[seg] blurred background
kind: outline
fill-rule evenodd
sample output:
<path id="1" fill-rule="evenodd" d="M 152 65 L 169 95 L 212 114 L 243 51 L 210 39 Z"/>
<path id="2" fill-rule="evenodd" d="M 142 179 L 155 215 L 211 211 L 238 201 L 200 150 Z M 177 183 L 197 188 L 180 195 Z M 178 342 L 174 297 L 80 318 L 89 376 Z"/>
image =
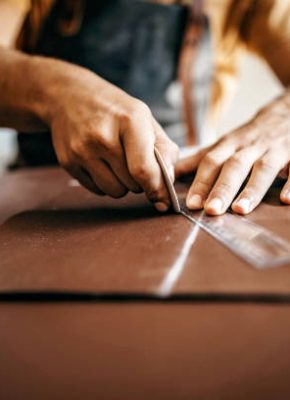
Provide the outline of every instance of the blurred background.
<path id="1" fill-rule="evenodd" d="M 244 59 L 241 66 L 241 75 L 237 92 L 228 110 L 222 119 L 217 133 L 221 134 L 226 132 L 246 121 L 249 118 L 263 105 L 282 92 L 282 86 L 266 64 L 256 57 L 252 55 L 247 55 Z M 4 172 L 6 167 L 14 157 L 16 152 L 16 145 L 15 136 L 12 131 L 5 129 L 0 129 L 0 173 Z"/>

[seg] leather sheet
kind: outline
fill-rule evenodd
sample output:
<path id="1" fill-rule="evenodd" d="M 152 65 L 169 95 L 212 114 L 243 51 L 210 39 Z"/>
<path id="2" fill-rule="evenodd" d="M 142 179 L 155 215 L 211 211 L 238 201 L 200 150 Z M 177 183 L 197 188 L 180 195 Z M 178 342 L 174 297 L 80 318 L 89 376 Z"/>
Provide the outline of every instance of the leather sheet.
<path id="1" fill-rule="evenodd" d="M 0 334 L 1 350 L 0 373 L 0 398 L 4 400 L 62 400 L 66 399 L 107 400 L 182 400 L 285 400 L 290 398 L 289 370 L 290 366 L 290 343 L 289 339 L 290 321 L 290 307 L 285 305 L 252 304 L 146 303 L 97 303 L 72 304 L 68 303 L 30 304 L 0 303 Z"/>
<path id="2" fill-rule="evenodd" d="M 120 200 L 113 200 L 106 197 L 97 197 L 80 187 L 64 172 L 57 168 L 43 169 L 10 173 L 0 178 L 0 296 L 19 293 L 58 294 L 74 294 L 98 296 L 128 296 L 209 298 L 290 300 L 290 265 L 262 271 L 257 271 L 233 254 L 214 239 L 181 216 L 172 214 L 160 215 L 148 203 L 143 195 L 129 195 Z M 273 187 L 263 203 L 249 218 L 290 240 L 290 207 L 280 205 L 278 198 L 278 188 Z M 185 195 L 186 187 L 180 183 L 178 190 L 181 196 Z"/>

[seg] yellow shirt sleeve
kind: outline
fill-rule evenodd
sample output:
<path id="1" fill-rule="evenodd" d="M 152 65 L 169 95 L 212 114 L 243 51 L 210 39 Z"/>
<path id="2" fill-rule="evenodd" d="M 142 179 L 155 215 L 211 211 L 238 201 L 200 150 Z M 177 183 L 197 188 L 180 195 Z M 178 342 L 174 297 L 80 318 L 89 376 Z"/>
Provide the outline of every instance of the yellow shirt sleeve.
<path id="1" fill-rule="evenodd" d="M 29 0 L 0 0 L 0 45 L 5 47 L 9 47 L 13 46 L 16 38 L 22 25 L 30 6 Z"/>
<path id="2" fill-rule="evenodd" d="M 23 13 L 26 14 L 26 13 L 30 7 L 30 0 L 0 0 L 0 6 L 2 2 L 3 3 L 8 3 L 10 4 Z"/>
<path id="3" fill-rule="evenodd" d="M 240 39 L 250 51 L 254 51 L 266 61 L 280 80 L 287 87 L 290 83 L 290 0 L 254 0 L 240 28 Z"/>
<path id="4" fill-rule="evenodd" d="M 214 52 L 214 67 L 215 71 L 213 83 L 211 109 L 210 115 L 216 120 L 220 115 L 223 108 L 234 92 L 238 78 L 240 60 L 246 50 L 254 52 L 266 61 L 284 85 L 290 85 L 290 0 L 205 0 L 206 11 L 211 23 Z"/>
<path id="5" fill-rule="evenodd" d="M 219 120 L 221 115 L 226 107 L 229 103 L 236 90 L 239 70 L 239 62 L 242 55 L 242 44 L 239 35 L 239 22 L 243 15 L 243 11 L 241 6 L 243 2 L 248 0 L 217 0 L 205 0 L 205 12 L 209 19 L 210 23 L 212 38 L 214 75 L 213 75 L 211 100 L 209 108 L 209 124 L 214 130 Z M 234 3 L 234 11 L 235 15 L 229 16 L 231 8 Z M 232 28 L 227 31 L 227 26 L 230 20 L 232 23 Z"/>

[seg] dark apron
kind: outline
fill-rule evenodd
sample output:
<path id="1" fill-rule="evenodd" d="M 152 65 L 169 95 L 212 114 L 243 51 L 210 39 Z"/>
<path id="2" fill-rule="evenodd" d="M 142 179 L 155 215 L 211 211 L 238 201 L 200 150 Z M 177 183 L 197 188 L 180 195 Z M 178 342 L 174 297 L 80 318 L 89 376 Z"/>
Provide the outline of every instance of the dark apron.
<path id="1" fill-rule="evenodd" d="M 58 58 L 87 68 L 126 91 L 128 93 L 144 101 L 150 108 L 165 130 L 172 131 L 171 135 L 178 144 L 184 144 L 184 134 L 182 126 L 182 112 L 180 104 L 173 104 L 168 97 L 170 87 L 176 80 L 178 59 L 185 27 L 188 16 L 188 8 L 178 5 L 162 5 L 141 0 L 86 0 L 85 5 L 83 19 L 79 30 L 74 35 L 64 36 L 59 29 L 59 2 L 54 6 L 41 31 L 34 53 L 45 56 Z M 28 165 L 33 166 L 53 164 L 57 162 L 49 133 L 37 133 L 30 135 L 18 133 L 19 150 L 18 165 Z M 207 77 L 201 76 L 201 82 L 206 83 L 209 79 L 209 75 L 206 71 Z M 203 42 L 208 44 L 208 32 L 204 32 Z M 199 102 L 202 107 L 205 100 Z M 176 133 L 172 127 L 178 127 Z"/>

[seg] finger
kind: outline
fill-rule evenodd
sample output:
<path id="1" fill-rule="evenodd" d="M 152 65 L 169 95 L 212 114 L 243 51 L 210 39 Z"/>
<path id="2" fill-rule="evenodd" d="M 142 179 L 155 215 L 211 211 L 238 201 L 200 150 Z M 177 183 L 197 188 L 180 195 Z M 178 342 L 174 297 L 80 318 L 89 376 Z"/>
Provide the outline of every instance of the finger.
<path id="1" fill-rule="evenodd" d="M 197 168 L 201 160 L 204 156 L 208 150 L 209 149 L 204 149 L 199 151 L 195 154 L 185 158 L 179 160 L 176 165 L 175 168 L 175 174 L 176 178 L 189 174 L 193 173 Z"/>
<path id="2" fill-rule="evenodd" d="M 151 113 L 147 106 L 140 102 L 137 107 L 133 110 L 131 115 L 123 121 L 121 128 L 123 144 L 125 149 L 127 163 L 130 174 L 137 183 L 142 187 L 150 201 L 154 203 L 155 207 L 160 211 L 167 211 L 170 205 L 170 201 L 165 184 L 163 180 L 162 173 L 154 154 L 155 134 Z"/>
<path id="3" fill-rule="evenodd" d="M 170 140 L 169 140 L 167 136 L 159 124 L 152 117 L 152 121 L 155 131 L 155 138 L 156 136 L 155 144 L 155 148 L 154 152 L 156 158 L 156 151 L 161 157 L 162 161 L 163 161 L 168 172 L 172 183 L 175 181 L 174 166 L 178 159 L 179 151 L 178 146 Z M 167 184 L 164 184 L 162 190 L 162 196 L 169 196 Z M 163 176 L 164 181 L 162 182 L 166 182 L 166 181 Z M 157 162 L 160 163 L 160 160 Z M 171 199 L 170 202 L 171 204 Z"/>
<path id="4" fill-rule="evenodd" d="M 284 186 L 281 192 L 280 199 L 283 203 L 288 204 L 290 204 L 290 163 L 288 166 L 288 177 L 287 181 Z"/>
<path id="5" fill-rule="evenodd" d="M 240 214 L 245 214 L 249 213 L 260 203 L 273 182 L 281 169 L 283 168 L 286 163 L 286 151 L 282 152 L 277 150 L 267 153 L 255 163 L 249 180 L 244 189 L 232 205 L 233 211 Z"/>
<path id="6" fill-rule="evenodd" d="M 197 168 L 201 161 L 205 156 L 208 153 L 212 150 L 220 146 L 225 146 L 229 147 L 234 146 L 235 150 L 239 148 L 240 138 L 238 134 L 238 130 L 227 135 L 222 137 L 212 145 L 206 147 L 187 157 L 180 159 L 177 163 L 175 167 L 175 174 L 177 178 L 194 172 Z"/>
<path id="7" fill-rule="evenodd" d="M 131 176 L 126 165 L 126 160 L 121 157 L 120 158 L 113 160 L 112 159 L 109 163 L 112 170 L 121 183 L 130 191 L 134 193 L 139 193 L 144 192 L 142 188 Z"/>
<path id="8" fill-rule="evenodd" d="M 143 191 L 141 187 L 131 176 L 129 172 L 125 155 L 120 143 L 116 148 L 113 154 L 107 155 L 105 160 L 109 164 L 111 169 L 121 183 L 130 191 L 134 193 L 140 193 Z"/>
<path id="9" fill-rule="evenodd" d="M 87 172 L 86 170 L 79 166 L 73 166 L 75 167 L 70 167 L 66 168 L 70 175 L 79 181 L 82 186 L 83 186 L 90 191 L 98 195 L 104 196 L 104 192 L 100 190 L 100 189 L 95 183 Z"/>
<path id="10" fill-rule="evenodd" d="M 265 149 L 260 146 L 251 146 L 242 150 L 241 150 L 236 153 L 226 161 L 216 182 L 206 201 L 204 208 L 207 214 L 212 215 L 218 215 L 224 213 L 228 208 L 250 172 L 255 161 L 264 153 Z"/>
<path id="11" fill-rule="evenodd" d="M 86 168 L 95 184 L 106 194 L 114 198 L 119 198 L 124 196 L 128 192 L 127 188 L 123 185 L 105 162 L 101 160 L 86 160 Z"/>
<path id="12" fill-rule="evenodd" d="M 289 165 L 286 165 L 280 172 L 278 176 L 280 178 L 284 180 L 287 180 L 288 179 L 289 171 Z"/>
<path id="13" fill-rule="evenodd" d="M 189 190 L 186 201 L 187 207 L 191 209 L 199 209 L 203 208 L 205 200 L 206 200 L 218 176 L 225 161 L 229 159 L 234 153 L 237 147 L 234 141 L 222 141 L 214 147 L 209 151 L 206 154 L 201 161 L 199 166 L 194 180 Z"/>
<path id="14" fill-rule="evenodd" d="M 79 155 L 80 163 L 86 166 L 88 161 L 99 159 L 104 161 L 109 167 L 109 168 L 118 179 L 121 184 L 129 190 L 138 193 L 143 190 L 134 180 L 130 175 L 127 167 L 127 163 L 123 148 L 121 143 L 119 134 L 120 128 L 119 124 L 113 119 L 106 119 L 98 124 L 98 129 L 95 131 L 96 137 L 95 143 L 86 143 L 86 151 Z M 92 170 L 95 167 L 90 163 Z M 96 171 L 94 176 L 99 175 Z"/>

